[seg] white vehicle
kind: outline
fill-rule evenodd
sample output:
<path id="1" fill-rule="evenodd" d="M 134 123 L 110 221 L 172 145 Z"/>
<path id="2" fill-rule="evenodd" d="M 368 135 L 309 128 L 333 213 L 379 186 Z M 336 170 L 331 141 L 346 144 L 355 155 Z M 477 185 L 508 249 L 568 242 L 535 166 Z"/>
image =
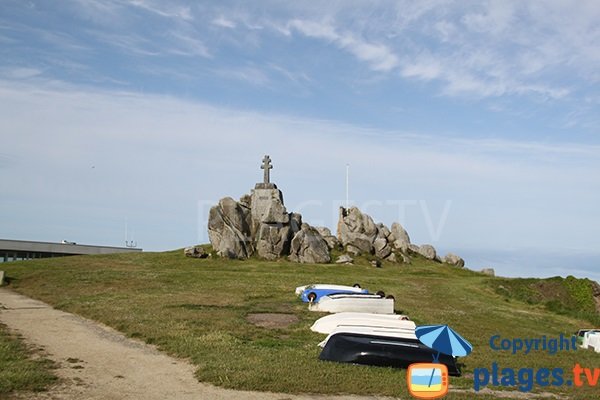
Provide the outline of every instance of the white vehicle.
<path id="1" fill-rule="evenodd" d="M 330 334 L 335 329 L 339 326 L 358 326 L 387 328 L 410 329 L 415 330 L 415 323 L 406 316 L 397 314 L 380 314 L 351 312 L 343 312 L 329 315 L 316 320 L 310 329 L 315 332 L 326 334 Z"/>
<path id="2" fill-rule="evenodd" d="M 362 290 L 359 284 L 355 284 L 352 286 L 339 285 L 331 284 L 310 284 L 312 285 L 307 285 L 296 287 L 295 292 L 296 296 L 300 296 L 304 290 L 309 289 L 319 289 L 332 290 L 347 291 L 359 293 L 363 291 Z"/>
<path id="3" fill-rule="evenodd" d="M 600 353 L 600 333 L 598 333 L 594 335 L 590 335 L 590 339 L 589 342 L 588 347 L 593 347 L 595 352 L 598 353 Z"/>
<path id="4" fill-rule="evenodd" d="M 587 348 L 592 348 L 595 352 L 600 353 L 600 332 L 592 332 L 587 335 L 587 342 L 586 344 L 586 339 L 584 337 L 584 345 L 587 344 Z"/>
<path id="5" fill-rule="evenodd" d="M 394 301 L 393 297 L 385 298 L 379 295 L 369 294 L 335 294 L 324 296 L 316 303 L 309 303 L 309 311 L 337 313 L 344 312 L 356 312 L 382 314 L 394 314 Z"/>
<path id="6" fill-rule="evenodd" d="M 600 332 L 599 332 L 595 330 L 592 330 L 584 333 L 583 339 L 582 348 L 587 349 L 590 347 L 594 347 L 592 343 L 593 342 L 598 339 L 594 339 L 595 336 L 600 336 Z"/>
<path id="7" fill-rule="evenodd" d="M 353 333 L 384 338 L 407 339 L 418 340 L 413 330 L 388 328 L 349 326 L 338 326 L 327 336 L 328 337 L 317 345 L 324 348 L 328 341 L 333 335 L 341 333 Z"/>

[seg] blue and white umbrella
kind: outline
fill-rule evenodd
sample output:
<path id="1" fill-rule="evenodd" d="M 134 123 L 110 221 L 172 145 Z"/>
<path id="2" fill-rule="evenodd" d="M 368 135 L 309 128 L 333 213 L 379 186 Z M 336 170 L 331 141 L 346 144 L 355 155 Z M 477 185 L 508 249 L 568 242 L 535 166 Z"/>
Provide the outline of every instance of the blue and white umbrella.
<path id="1" fill-rule="evenodd" d="M 420 326 L 415 328 L 415 333 L 420 342 L 438 352 L 433 361 L 437 363 L 439 358 L 439 354 L 442 353 L 456 357 L 459 356 L 466 356 L 473 350 L 473 346 L 465 339 L 447 325 L 432 325 L 428 326 Z M 435 369 L 433 369 L 429 382 L 429 387 L 431 385 Z"/>
<path id="2" fill-rule="evenodd" d="M 429 347 L 441 353 L 457 357 L 458 356 L 465 356 L 472 352 L 473 346 L 465 339 L 447 325 L 432 325 L 428 326 L 419 326 L 415 328 L 415 333 L 420 342 Z"/>

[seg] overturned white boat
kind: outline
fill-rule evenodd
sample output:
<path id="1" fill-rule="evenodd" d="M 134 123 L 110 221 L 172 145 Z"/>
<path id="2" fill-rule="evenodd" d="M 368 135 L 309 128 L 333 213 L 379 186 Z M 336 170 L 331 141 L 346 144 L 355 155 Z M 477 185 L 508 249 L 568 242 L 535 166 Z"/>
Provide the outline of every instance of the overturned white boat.
<path id="1" fill-rule="evenodd" d="M 370 327 L 408 329 L 415 330 L 415 323 L 406 316 L 397 314 L 379 314 L 355 312 L 342 312 L 325 316 L 317 320 L 310 329 L 315 332 L 326 334 L 330 334 L 335 329 L 339 326 L 350 327 Z"/>
<path id="2" fill-rule="evenodd" d="M 416 340 L 414 324 L 412 328 L 390 328 L 380 327 L 358 326 L 344 326 L 344 325 L 336 327 L 323 341 L 317 345 L 324 348 L 330 338 L 338 334 L 355 334 L 386 338 L 405 339 Z"/>
<path id="3" fill-rule="evenodd" d="M 337 313 L 346 312 L 356 312 L 382 314 L 394 314 L 394 301 L 393 297 L 385 298 L 379 295 L 373 294 L 335 294 L 324 296 L 316 303 L 309 304 L 309 311 Z"/>
<path id="4" fill-rule="evenodd" d="M 352 286 L 339 285 L 331 284 L 310 284 L 312 285 L 307 285 L 296 287 L 295 291 L 295 295 L 300 296 L 305 290 L 310 289 L 331 290 L 335 291 L 350 292 L 362 293 L 363 290 L 359 284 L 355 284 Z"/>

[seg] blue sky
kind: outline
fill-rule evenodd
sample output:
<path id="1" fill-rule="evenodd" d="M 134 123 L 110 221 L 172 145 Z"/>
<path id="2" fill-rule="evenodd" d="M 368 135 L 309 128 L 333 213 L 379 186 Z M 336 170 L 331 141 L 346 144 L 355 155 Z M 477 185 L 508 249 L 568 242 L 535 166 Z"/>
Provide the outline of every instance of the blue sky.
<path id="1" fill-rule="evenodd" d="M 5 0 L 0 3 L 0 219 L 0 237 L 8 238 L 119 245 L 125 241 L 125 227 L 143 249 L 165 250 L 207 240 L 205 222 L 208 206 L 227 194 L 237 199 L 261 179 L 260 160 L 266 152 L 274 161 L 273 179 L 283 191 L 288 209 L 302 212 L 308 223 L 336 227 L 338 205 L 344 202 L 345 165 L 350 164 L 350 200 L 383 223 L 402 222 L 415 243 L 432 243 L 443 252 L 454 251 L 464 256 L 471 268 L 496 267 L 503 275 L 578 275 L 599 279 L 600 191 L 600 5 L 595 1 L 507 1 L 473 2 L 465 1 L 191 2 L 71 0 L 58 2 Z"/>

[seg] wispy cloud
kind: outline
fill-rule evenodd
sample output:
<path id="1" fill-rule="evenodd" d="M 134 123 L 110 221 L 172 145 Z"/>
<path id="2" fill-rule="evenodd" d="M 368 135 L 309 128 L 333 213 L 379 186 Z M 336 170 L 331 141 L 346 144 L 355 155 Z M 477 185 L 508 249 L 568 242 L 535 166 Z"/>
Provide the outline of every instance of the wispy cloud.
<path id="1" fill-rule="evenodd" d="M 274 63 L 271 63 L 267 66 L 286 78 L 290 81 L 295 83 L 301 85 L 305 83 L 311 82 L 310 77 L 306 73 L 302 72 L 293 72 L 290 70 Z"/>
<path id="2" fill-rule="evenodd" d="M 178 18 L 187 21 L 193 20 L 193 17 L 190 8 L 186 6 L 178 6 L 163 2 L 158 2 L 146 0 L 130 0 L 129 4 L 160 16 L 168 18 Z"/>
<path id="3" fill-rule="evenodd" d="M 312 38 L 319 38 L 353 54 L 358 60 L 367 63 L 375 72 L 399 72 L 402 79 L 441 83 L 441 94 L 451 96 L 473 95 L 479 97 L 495 97 L 512 95 L 559 99 L 569 96 L 574 89 L 556 82 L 565 71 L 584 75 L 593 82 L 600 80 L 600 48 L 597 44 L 600 37 L 600 28 L 590 22 L 600 16 L 600 7 L 588 1 L 583 7 L 570 7 L 564 2 L 543 2 L 534 4 L 511 1 L 501 2 L 488 2 L 472 5 L 443 2 L 424 2 L 417 7 L 410 4 L 386 5 L 382 3 L 373 4 L 373 10 L 362 9 L 357 6 L 353 16 L 363 13 L 378 17 L 356 21 L 348 18 L 348 7 L 322 7 L 304 19 L 291 19 L 280 32 L 286 34 L 295 31 Z"/>
<path id="4" fill-rule="evenodd" d="M 392 50 L 385 45 L 380 43 L 371 43 L 349 32 L 338 33 L 336 29 L 330 24 L 312 21 L 302 20 L 291 20 L 288 25 L 288 29 L 292 29 L 297 31 L 308 37 L 317 38 L 326 40 L 347 51 L 360 60 L 368 63 L 371 69 L 378 71 L 389 71 L 395 68 L 398 64 L 398 57 L 394 54 Z"/>
<path id="5" fill-rule="evenodd" d="M 236 27 L 236 23 L 233 21 L 228 19 L 223 16 L 219 16 L 211 21 L 212 24 L 220 27 L 233 29 Z"/>
<path id="6" fill-rule="evenodd" d="M 532 96 L 543 99 L 564 99 L 585 88 L 587 83 L 596 84 L 600 81 L 600 28 L 597 23 L 600 16 L 600 8 L 595 1 L 581 1 L 576 8 L 564 1 L 543 1 L 531 3 L 509 0 L 501 2 L 461 3 L 446 1 L 363 2 L 315 4 L 306 2 L 257 4 L 249 4 L 243 7 L 226 4 L 190 4 L 182 2 L 165 3 L 153 0 L 88 0 L 72 0 L 76 13 L 91 31 L 103 32 L 106 43 L 139 56 L 171 55 L 196 56 L 213 59 L 224 54 L 224 48 L 231 44 L 243 54 L 241 65 L 251 57 L 256 64 L 273 34 L 286 35 L 294 46 L 307 38 L 315 39 L 349 54 L 360 64 L 364 64 L 377 75 L 410 82 L 429 82 L 442 96 L 471 96 L 475 97 Z M 42 40 L 66 51 L 81 51 L 89 45 L 65 30 L 50 30 L 23 25 L 20 29 L 35 32 Z M 144 24 L 146 13 L 155 17 L 156 31 Z M 9 32 L 17 25 L 2 20 L 2 30 Z M 16 38 L 3 32 L 2 37 L 10 42 Z M 280 60 L 266 60 L 287 68 Z M 566 86 L 564 76 L 573 77 Z M 369 81 L 363 74 L 358 79 Z M 297 67 L 309 70 L 307 65 Z"/>
<path id="7" fill-rule="evenodd" d="M 269 84 L 271 81 L 267 73 L 263 70 L 257 67 L 253 66 L 244 66 L 246 67 L 226 68 L 220 68 L 213 72 L 219 76 L 228 79 L 238 80 L 255 86 L 263 86 Z"/>
<path id="8" fill-rule="evenodd" d="M 172 40 L 172 47 L 167 47 L 167 52 L 173 54 L 187 56 L 199 56 L 207 58 L 211 58 L 212 56 L 203 41 L 192 35 L 177 31 L 174 31 L 169 34 L 175 40 Z"/>
<path id="9" fill-rule="evenodd" d="M 10 79 L 26 79 L 38 76 L 42 74 L 42 71 L 36 68 L 18 67 L 10 68 L 2 67 L 0 70 L 0 76 Z"/>
<path id="10" fill-rule="evenodd" d="M 164 53 L 164 48 L 160 46 L 145 37 L 135 33 L 111 33 L 99 30 L 87 30 L 88 34 L 101 42 L 119 49 L 126 54 L 132 54 L 144 56 L 156 56 Z"/>

